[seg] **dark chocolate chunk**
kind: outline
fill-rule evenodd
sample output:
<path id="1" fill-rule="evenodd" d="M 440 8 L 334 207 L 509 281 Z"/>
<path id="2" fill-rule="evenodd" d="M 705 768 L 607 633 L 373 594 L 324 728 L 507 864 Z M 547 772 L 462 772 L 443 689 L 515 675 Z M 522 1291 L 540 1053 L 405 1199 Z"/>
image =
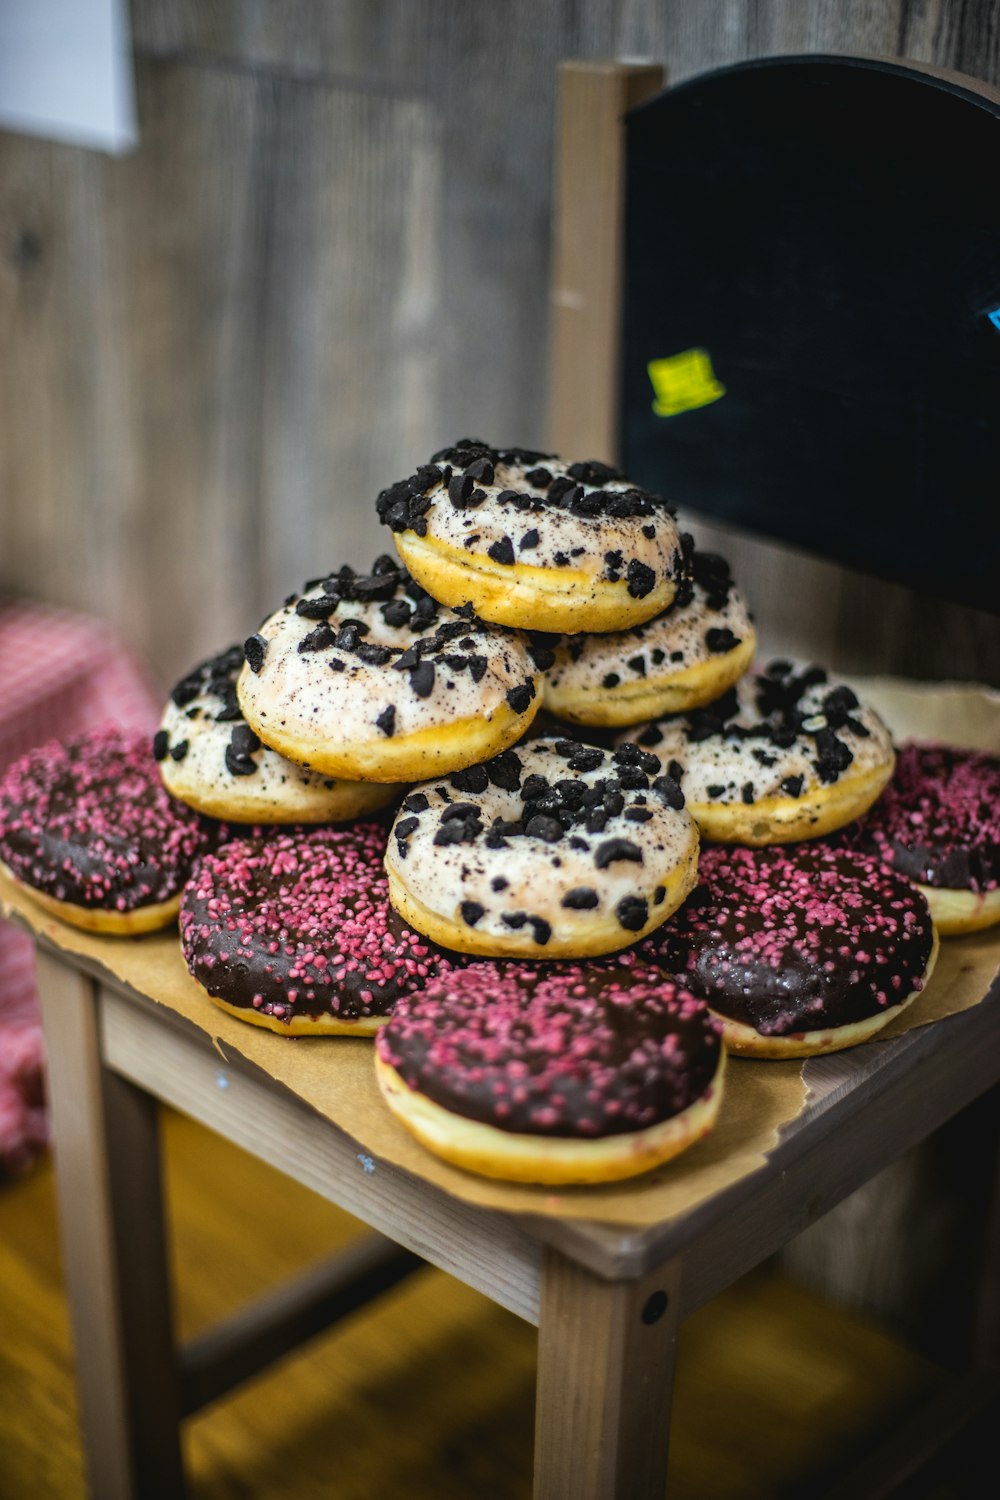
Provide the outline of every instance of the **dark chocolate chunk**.
<path id="1" fill-rule="evenodd" d="M 473 901 L 465 901 L 461 903 L 460 910 L 463 921 L 470 926 L 475 926 L 484 914 L 485 909 L 480 903 Z"/>
<path id="2" fill-rule="evenodd" d="M 389 704 L 385 708 L 377 717 L 375 721 L 376 725 L 388 738 L 394 736 L 396 711 L 395 705 Z"/>
<path id="3" fill-rule="evenodd" d="M 652 788 L 659 796 L 665 805 L 675 810 L 682 810 L 685 805 L 685 796 L 677 778 L 672 773 L 655 779 L 652 784 Z M 679 775 L 680 771 L 676 761 L 671 761 L 671 767 L 676 767 Z"/>
<path id="4" fill-rule="evenodd" d="M 313 599 L 301 598 L 295 606 L 296 614 L 303 618 L 314 620 L 326 620 L 334 611 L 340 602 L 340 596 L 336 594 L 325 593 Z"/>
<path id="5" fill-rule="evenodd" d="M 531 528 L 522 535 L 519 544 L 519 550 L 529 550 L 537 548 L 540 539 L 538 530 L 535 528 Z"/>
<path id="6" fill-rule="evenodd" d="M 831 783 L 839 777 L 840 773 L 848 768 L 854 759 L 853 753 L 847 745 L 835 735 L 832 730 L 827 728 L 817 731 L 815 738 L 819 757 L 816 763 L 817 772 L 824 783 Z"/>
<path id="7" fill-rule="evenodd" d="M 490 780 L 487 768 L 483 765 L 473 765 L 460 770 L 449 777 L 450 783 L 456 790 L 468 793 L 479 794 L 486 790 Z"/>
<path id="8" fill-rule="evenodd" d="M 495 892 L 500 892 L 509 887 L 509 882 L 503 875 L 497 875 L 491 881 L 491 889 Z"/>
<path id="9" fill-rule="evenodd" d="M 616 915 L 621 926 L 629 931 L 638 931 L 642 929 L 648 920 L 648 906 L 646 900 L 641 897 L 631 895 L 623 898 L 616 907 Z"/>
<path id="10" fill-rule="evenodd" d="M 248 755 L 260 748 L 261 742 L 259 737 L 247 723 L 240 723 L 234 727 L 230 739 L 230 743 L 237 754 Z"/>
<path id="11" fill-rule="evenodd" d="M 512 540 L 508 535 L 504 535 L 502 539 L 492 544 L 488 549 L 488 556 L 495 561 L 504 565 L 511 565 L 515 562 L 515 558 Z"/>
<path id="12" fill-rule="evenodd" d="M 638 654 L 627 661 L 627 665 L 633 672 L 642 677 L 646 677 L 646 662 L 643 655 Z"/>
<path id="13" fill-rule="evenodd" d="M 543 946 L 549 942 L 551 935 L 551 926 L 546 920 L 538 916 L 530 915 L 527 919 L 529 924 L 532 928 L 534 939 L 538 945 Z"/>
<path id="14" fill-rule="evenodd" d="M 381 612 L 383 619 L 387 625 L 397 628 L 406 626 L 411 618 L 412 610 L 410 604 L 404 599 L 393 599 L 383 605 Z"/>
<path id="15" fill-rule="evenodd" d="M 369 642 L 361 641 L 355 649 L 355 654 L 365 664 L 376 666 L 383 666 L 391 660 L 394 653 L 391 648 Z"/>
<path id="16" fill-rule="evenodd" d="M 752 805 L 755 800 L 755 787 L 753 782 L 748 781 L 742 786 L 741 795 L 743 803 L 747 805 Z"/>
<path id="17" fill-rule="evenodd" d="M 482 827 L 481 823 L 474 825 L 471 820 L 467 822 L 460 819 L 442 822 L 436 831 L 433 840 L 434 846 L 450 846 L 465 842 L 473 842 Z"/>
<path id="18" fill-rule="evenodd" d="M 741 638 L 735 635 L 733 631 L 727 628 L 712 627 L 706 631 L 705 640 L 709 651 L 716 653 L 723 653 L 735 649 L 741 642 Z"/>
<path id="19" fill-rule="evenodd" d="M 526 482 L 536 488 L 542 489 L 548 487 L 552 482 L 552 476 L 550 472 L 547 468 L 540 466 L 528 471 L 525 476 Z"/>
<path id="20" fill-rule="evenodd" d="M 635 806 L 625 809 L 624 816 L 626 820 L 638 823 L 643 823 L 648 822 L 653 815 L 648 808 Z"/>
<path id="21" fill-rule="evenodd" d="M 608 672 L 602 680 L 602 687 L 608 689 L 612 689 L 618 686 L 620 682 L 620 675 L 614 672 Z"/>
<path id="22" fill-rule="evenodd" d="M 556 842 L 563 837 L 564 829 L 558 819 L 538 812 L 525 823 L 525 832 L 528 836 L 541 838 L 547 842 Z"/>
<path id="23" fill-rule="evenodd" d="M 493 463 L 485 456 L 474 461 L 466 468 L 465 473 L 481 484 L 492 485 L 495 477 Z"/>
<path id="24" fill-rule="evenodd" d="M 568 765 L 571 770 L 580 771 L 588 771 L 596 769 L 604 763 L 604 753 L 600 748 L 582 745 L 573 748 L 568 759 Z"/>
<path id="25" fill-rule="evenodd" d="M 258 633 L 248 638 L 244 643 L 244 655 L 247 663 L 255 674 L 260 674 L 267 648 L 267 641 Z"/>
<path id="26" fill-rule="evenodd" d="M 332 629 L 328 622 L 322 621 L 310 632 L 300 640 L 297 650 L 300 654 L 316 652 L 331 646 L 338 641 L 338 637 Z M 343 649 L 351 649 L 351 646 L 345 644 Z"/>
<path id="27" fill-rule="evenodd" d="M 421 661 L 413 669 L 410 674 L 410 686 L 417 695 L 424 698 L 428 697 L 433 690 L 435 679 L 435 668 L 431 662 Z"/>
<path id="28" fill-rule="evenodd" d="M 185 757 L 189 748 L 189 742 L 185 739 L 173 745 L 170 749 L 169 753 L 171 758 L 176 762 L 182 761 Z"/>
<path id="29" fill-rule="evenodd" d="M 614 862 L 625 861 L 634 862 L 642 864 L 644 860 L 642 851 L 638 846 L 623 838 L 612 838 L 601 843 L 596 849 L 594 859 L 595 864 L 598 869 L 604 869 Z"/>
<path id="30" fill-rule="evenodd" d="M 408 838 L 411 833 L 419 826 L 419 818 L 415 816 L 411 816 L 399 820 L 395 825 L 393 831 L 398 840 Z"/>
<path id="31" fill-rule="evenodd" d="M 490 782 L 501 789 L 515 792 L 520 787 L 521 775 L 521 761 L 514 751 L 507 749 L 485 763 L 485 771 Z"/>
<path id="32" fill-rule="evenodd" d="M 515 930 L 521 929 L 525 924 L 527 920 L 527 914 L 522 911 L 515 911 L 501 913 L 501 921 L 508 927 Z"/>
<path id="33" fill-rule="evenodd" d="M 512 688 L 506 695 L 506 700 L 513 711 L 518 714 L 525 713 L 535 695 L 534 683 L 530 680 L 524 684 Z"/>
<path id="34" fill-rule="evenodd" d="M 629 595 L 634 598 L 645 598 L 655 587 L 656 578 L 653 569 L 637 559 L 633 559 L 629 562 L 626 572 Z"/>
<path id="35" fill-rule="evenodd" d="M 464 507 L 474 488 L 474 480 L 471 475 L 461 474 L 455 474 L 448 485 L 448 496 L 455 509 Z"/>
<path id="36" fill-rule="evenodd" d="M 571 889 L 562 897 L 561 906 L 573 910 L 587 910 L 596 908 L 599 904 L 599 895 L 593 888 L 583 886 Z"/>
<path id="37" fill-rule="evenodd" d="M 231 743 L 226 746 L 225 759 L 225 764 L 228 771 L 235 776 L 251 775 L 257 771 L 257 765 L 249 755 L 238 752 Z"/>
<path id="38" fill-rule="evenodd" d="M 167 731 L 161 729 L 156 732 L 153 738 L 152 745 L 153 754 L 156 761 L 161 761 L 166 757 L 169 747 L 169 737 Z"/>

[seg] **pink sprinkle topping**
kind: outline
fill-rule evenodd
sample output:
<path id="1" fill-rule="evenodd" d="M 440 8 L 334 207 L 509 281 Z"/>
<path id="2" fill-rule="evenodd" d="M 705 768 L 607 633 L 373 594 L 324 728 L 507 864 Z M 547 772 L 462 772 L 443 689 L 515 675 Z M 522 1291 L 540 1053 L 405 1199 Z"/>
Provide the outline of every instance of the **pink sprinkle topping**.
<path id="1" fill-rule="evenodd" d="M 543 965 L 475 963 L 400 1001 L 376 1043 L 380 1054 L 411 1086 L 457 1114 L 485 1121 L 514 1132 L 580 1138 L 635 1132 L 673 1116 L 707 1093 L 721 1053 L 718 1027 L 703 1003 L 653 965 L 627 966 L 608 960 Z"/>
<path id="2" fill-rule="evenodd" d="M 383 866 L 386 832 L 373 822 L 346 827 L 296 828 L 235 840 L 201 861 L 183 896 L 180 918 L 182 947 L 190 971 L 211 994 L 241 1008 L 252 1004 L 255 993 L 262 997 L 257 1009 L 289 1019 L 294 1015 L 332 1014 L 342 1019 L 389 1014 L 397 997 L 422 983 L 422 976 L 448 970 L 450 961 L 404 924 L 388 904 L 388 885 Z M 412 956 L 418 949 L 425 956 L 419 965 Z"/>
<path id="3" fill-rule="evenodd" d="M 862 820 L 845 831 L 845 840 L 876 853 L 891 867 L 924 885 L 981 892 L 996 889 L 1000 881 L 1000 758 L 981 752 L 939 744 L 908 742 L 899 748 L 894 776 L 880 798 Z"/>
<path id="4" fill-rule="evenodd" d="M 822 1030 L 866 1019 L 921 987 L 933 943 L 933 926 L 925 899 L 905 879 L 884 867 L 874 856 L 856 853 L 824 840 L 761 848 L 721 845 L 703 847 L 699 863 L 699 884 L 679 910 L 641 948 L 686 982 L 718 1011 L 768 1036 Z"/>
<path id="5" fill-rule="evenodd" d="M 165 791 L 148 737 L 140 732 L 106 726 L 70 740 L 48 742 L 11 764 L 0 783 L 0 854 L 15 876 L 28 885 L 77 906 L 123 911 L 163 902 L 176 895 L 187 878 L 195 856 L 210 844 L 209 824 Z"/>

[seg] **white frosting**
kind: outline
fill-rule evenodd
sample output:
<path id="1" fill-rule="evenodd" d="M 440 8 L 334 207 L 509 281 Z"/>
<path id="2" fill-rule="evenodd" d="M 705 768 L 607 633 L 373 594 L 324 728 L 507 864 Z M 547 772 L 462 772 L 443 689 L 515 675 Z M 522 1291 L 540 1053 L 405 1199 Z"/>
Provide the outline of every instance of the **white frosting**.
<path id="1" fill-rule="evenodd" d="M 160 725 L 167 736 L 168 752 L 160 766 L 167 789 L 181 800 L 196 799 L 197 803 L 221 803 L 228 799 L 238 799 L 241 819 L 259 818 L 262 822 L 281 815 L 292 803 L 297 817 L 307 818 L 311 807 L 316 818 L 335 816 L 336 796 L 330 795 L 345 784 L 299 767 L 263 744 L 248 754 L 257 770 L 245 775 L 234 775 L 227 767 L 226 756 L 234 728 L 244 720 L 216 720 L 221 704 L 217 697 L 203 693 L 182 708 L 169 701 Z M 186 743 L 187 749 L 180 760 L 175 760 L 169 751 Z"/>
<path id="2" fill-rule="evenodd" d="M 706 639 L 711 629 L 729 629 L 737 639 L 731 651 L 751 633 L 752 625 L 746 604 L 736 589 L 731 587 L 726 603 L 720 608 L 709 607 L 705 590 L 695 583 L 694 596 L 688 605 L 673 605 L 648 622 L 627 630 L 565 638 L 558 644 L 556 664 L 544 674 L 546 684 L 567 694 L 610 689 L 644 680 L 659 681 L 720 658 L 721 653 L 710 649 Z M 605 680 L 612 674 L 619 680 L 614 683 Z"/>
<path id="3" fill-rule="evenodd" d="M 491 719 L 511 691 L 529 683 L 534 690 L 538 678 L 522 636 L 501 627 L 468 620 L 446 606 L 437 605 L 435 623 L 419 634 L 409 626 L 387 625 L 382 614 L 385 604 L 343 600 L 330 610 L 329 625 L 335 633 L 348 621 L 358 621 L 369 630 L 360 637 L 366 646 L 388 647 L 396 657 L 422 638 L 433 637 L 441 625 L 460 624 L 463 630 L 426 659 L 434 664 L 434 683 L 430 696 L 421 696 L 412 688 L 410 671 L 395 669 L 391 662 L 370 665 L 353 652 L 330 645 L 303 653 L 298 647 L 322 622 L 297 614 L 294 598 L 262 624 L 258 634 L 267 645 L 259 673 L 245 665 L 237 688 L 246 715 L 265 735 L 269 723 L 287 737 L 312 743 L 319 739 L 355 743 L 401 736 L 473 718 Z M 444 656 L 485 658 L 485 669 L 477 682 L 468 666 L 459 671 L 440 658 Z M 376 722 L 390 705 L 394 710 L 391 736 Z M 318 599 L 327 591 L 319 584 L 300 596 L 307 600 Z M 399 587 L 395 599 L 409 598 Z"/>
<path id="4" fill-rule="evenodd" d="M 768 798 L 794 795 L 781 786 L 785 778 L 802 776 L 801 798 L 831 784 L 822 780 L 816 767 L 819 756 L 816 734 L 829 728 L 823 705 L 830 692 L 847 685 L 830 680 L 808 687 L 796 705 L 806 720 L 789 748 L 778 747 L 765 737 L 742 739 L 724 731 L 693 742 L 689 737 L 690 715 L 671 715 L 624 731 L 615 742 L 621 744 L 630 741 L 651 749 L 666 765 L 675 760 L 684 771 L 680 782 L 690 805 L 752 803 Z M 850 718 L 868 731 L 867 736 L 846 724 L 832 730 L 851 754 L 850 774 L 886 766 L 893 754 L 891 733 L 873 708 L 860 703 L 850 710 Z M 746 674 L 732 691 L 737 694 L 738 712 L 726 724 L 741 728 L 778 723 L 777 716 L 763 716 L 758 705 L 759 674 Z M 712 713 L 712 705 L 695 712 Z"/>
<path id="5" fill-rule="evenodd" d="M 474 482 L 485 497 L 476 507 L 454 506 L 443 483 L 436 484 L 426 492 L 432 503 L 426 514 L 428 536 L 472 555 L 489 555 L 490 548 L 510 538 L 514 562 L 541 568 L 578 571 L 594 578 L 626 577 L 629 562 L 637 561 L 652 569 L 658 583 L 663 577 L 676 578 L 679 565 L 679 534 L 674 518 L 660 505 L 652 515 L 623 517 L 581 515 L 546 502 L 546 488 L 528 482 L 526 474 L 543 467 L 554 478 L 568 475 L 570 465 L 553 456 L 530 463 L 496 463 L 493 483 Z M 637 488 L 628 479 L 612 479 L 598 487 L 584 482 L 584 492 L 607 498 Z M 536 509 L 519 509 L 513 501 L 500 502 L 499 495 L 511 489 L 540 501 Z M 620 553 L 617 566 L 606 558 L 608 553 Z"/>
<path id="6" fill-rule="evenodd" d="M 624 811 L 608 817 L 603 830 L 589 833 L 583 821 L 554 842 L 529 834 L 507 836 L 501 848 L 488 847 L 486 833 L 497 818 L 516 822 L 525 811 L 520 792 L 491 785 L 481 794 L 456 789 L 449 777 L 413 788 L 396 817 L 386 858 L 387 867 L 423 905 L 449 922 L 462 922 L 462 903 L 475 903 L 484 909 L 473 925 L 477 934 L 510 938 L 515 929 L 503 914 L 524 913 L 530 933 L 532 916 L 548 924 L 554 937 L 564 938 L 592 927 L 595 921 L 614 922 L 616 909 L 624 898 L 644 899 L 652 916 L 663 902 L 663 882 L 689 858 L 696 831 L 689 813 L 666 805 L 655 789 L 623 790 Z M 617 774 L 610 752 L 603 752 L 602 764 L 591 770 L 572 770 L 555 748 L 557 741 L 543 739 L 523 743 L 505 754 L 520 760 L 522 781 L 534 773 L 552 782 L 577 780 L 590 787 Z M 435 845 L 444 810 L 459 802 L 479 807 L 484 829 L 472 842 Z M 617 859 L 599 869 L 594 856 L 612 840 L 625 840 L 640 852 L 641 860 Z M 598 900 L 592 908 L 572 909 L 561 905 L 566 893 L 584 888 L 595 891 Z M 631 821 L 624 813 L 637 808 L 650 812 L 648 822 Z M 414 793 L 427 797 L 427 810 L 413 811 Z M 623 947 L 631 933 L 622 927 Z"/>

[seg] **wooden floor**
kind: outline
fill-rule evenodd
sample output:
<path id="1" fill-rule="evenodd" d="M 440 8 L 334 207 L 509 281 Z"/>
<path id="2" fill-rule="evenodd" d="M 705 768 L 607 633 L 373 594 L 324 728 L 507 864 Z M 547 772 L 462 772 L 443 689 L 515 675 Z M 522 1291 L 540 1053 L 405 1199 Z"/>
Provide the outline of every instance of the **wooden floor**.
<path id="1" fill-rule="evenodd" d="M 526 1500 L 530 1494 L 535 1331 L 446 1276 L 430 1268 L 188 1423 L 186 1440 L 193 1495 L 209 1500 L 329 1500 Z M 671 1491 L 676 1500 L 762 1500 L 822 1493 L 822 1477 L 881 1433 L 934 1387 L 940 1375 L 873 1327 L 830 1310 L 816 1295 L 760 1271 L 702 1310 L 683 1327 L 671 1464 Z M 166 1116 L 166 1145 L 181 1337 L 188 1336 L 359 1232 L 355 1221 L 205 1131 L 175 1115 Z M 81 1500 L 83 1484 L 50 1167 L 44 1165 L 25 1180 L 0 1187 L 0 1500 Z M 907 1500 L 950 1500 L 980 1493 L 957 1472 L 907 1495 Z"/>

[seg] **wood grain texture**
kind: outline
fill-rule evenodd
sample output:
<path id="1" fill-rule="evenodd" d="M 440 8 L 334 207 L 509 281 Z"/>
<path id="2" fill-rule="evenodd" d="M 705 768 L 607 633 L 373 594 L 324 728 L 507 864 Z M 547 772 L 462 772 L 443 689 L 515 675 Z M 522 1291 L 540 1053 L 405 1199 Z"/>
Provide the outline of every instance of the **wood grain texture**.
<path id="1" fill-rule="evenodd" d="M 171 1304 L 160 1180 L 158 1107 L 153 1099 L 102 1069 L 99 1038 L 99 997 L 92 981 L 41 954 L 38 967 L 52 1100 L 62 1239 L 74 1332 L 74 1349 L 88 1476 L 94 1494 L 114 1500 L 173 1500 L 182 1493 L 177 1391 L 174 1376 Z"/>
<path id="2" fill-rule="evenodd" d="M 660 1267 L 637 1282 L 607 1283 L 550 1250 L 544 1262 L 539 1333 L 534 1500 L 661 1500 L 666 1487 L 674 1369 L 679 1313 L 680 1262 Z"/>
<path id="3" fill-rule="evenodd" d="M 559 73 L 558 130 L 554 178 L 548 412 L 546 446 L 559 453 L 587 452 L 607 463 L 617 458 L 620 299 L 624 193 L 624 116 L 663 87 L 663 70 L 656 65 L 563 64 Z"/>
<path id="4" fill-rule="evenodd" d="M 528 1325 L 452 1279 L 428 1269 L 190 1422 L 184 1444 L 195 1493 L 205 1500 L 371 1500 L 373 1494 L 422 1500 L 524 1500 L 530 1495 L 536 1335 Z M 754 1500 L 795 1492 L 823 1494 L 822 1478 L 868 1447 L 938 1385 L 937 1373 L 867 1319 L 843 1315 L 794 1282 L 763 1273 L 737 1285 L 683 1324 L 680 1334 L 669 1479 L 674 1500 Z M 187 1339 L 356 1235 L 359 1226 L 340 1210 L 194 1123 L 167 1110 L 164 1135 L 179 1330 Z M 84 1490 L 50 1162 L 0 1190 L 0 1453 L 0 1500 L 83 1500 Z M 948 1470 L 953 1500 L 982 1496 L 970 1468 L 964 1488 Z M 720 1442 L 719 1411 L 726 1412 L 726 1441 Z"/>

